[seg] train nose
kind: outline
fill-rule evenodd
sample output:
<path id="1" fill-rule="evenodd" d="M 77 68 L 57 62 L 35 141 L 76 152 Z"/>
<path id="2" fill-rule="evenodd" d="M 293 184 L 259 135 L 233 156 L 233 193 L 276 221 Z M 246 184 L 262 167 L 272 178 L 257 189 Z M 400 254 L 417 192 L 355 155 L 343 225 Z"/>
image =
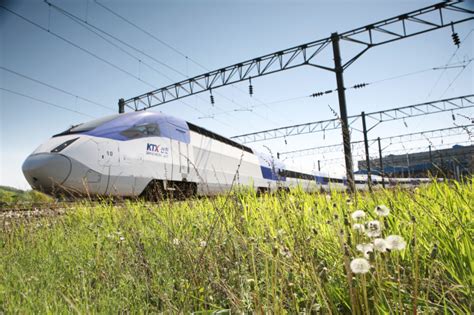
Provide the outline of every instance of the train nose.
<path id="1" fill-rule="evenodd" d="M 23 164 L 22 169 L 25 177 L 31 186 L 35 189 L 51 194 L 60 189 L 62 184 L 68 177 L 71 171 L 72 164 L 68 157 L 57 154 L 41 153 L 39 154 L 30 155 Z"/>

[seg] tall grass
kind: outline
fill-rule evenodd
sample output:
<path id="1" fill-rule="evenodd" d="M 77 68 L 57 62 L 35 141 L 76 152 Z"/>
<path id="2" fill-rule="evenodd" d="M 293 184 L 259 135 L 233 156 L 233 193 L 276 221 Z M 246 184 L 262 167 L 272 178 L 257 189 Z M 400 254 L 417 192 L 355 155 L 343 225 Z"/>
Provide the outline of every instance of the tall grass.
<path id="1" fill-rule="evenodd" d="M 257 195 L 254 191 L 242 188 L 213 199 L 194 199 L 182 202 L 164 201 L 159 204 L 133 201 L 119 207 L 106 203 L 98 206 L 80 202 L 64 215 L 27 221 L 0 221 L 0 313 L 46 313 L 189 312 L 209 313 L 220 310 L 284 313 L 306 312 L 330 314 L 343 313 L 469 313 L 472 309 L 473 265 L 473 235 L 474 181 L 462 184 L 435 183 L 412 190 L 399 189 L 381 190 L 371 194 L 359 193 L 354 197 L 338 192 L 311 195 L 296 188 L 287 193 Z M 352 273 L 349 264 L 354 257 L 364 257 L 356 248 L 357 244 L 368 242 L 367 237 L 354 230 L 350 214 L 357 209 L 363 209 L 369 216 L 365 221 L 376 219 L 374 208 L 382 203 L 392 210 L 382 222 L 384 237 L 391 234 L 401 235 L 407 242 L 405 250 L 370 254 L 371 271 L 362 275 Z"/>

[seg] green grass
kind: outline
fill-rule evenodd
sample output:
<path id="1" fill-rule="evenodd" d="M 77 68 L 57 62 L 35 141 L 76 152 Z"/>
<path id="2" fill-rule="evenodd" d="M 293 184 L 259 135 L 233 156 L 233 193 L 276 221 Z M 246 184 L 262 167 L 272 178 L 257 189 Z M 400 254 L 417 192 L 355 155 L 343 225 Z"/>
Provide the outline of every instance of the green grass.
<path id="1" fill-rule="evenodd" d="M 208 314 L 220 310 L 290 313 L 318 311 L 324 314 L 363 313 L 367 309 L 374 313 L 413 313 L 413 307 L 424 313 L 470 313 L 473 281 L 474 254 L 472 241 L 473 235 L 474 181 L 462 184 L 437 183 L 411 190 L 395 189 L 378 191 L 371 195 L 360 193 L 349 202 L 346 194 L 334 192 L 330 197 L 325 194 L 308 194 L 298 189 L 282 194 L 257 196 L 255 192 L 244 189 L 212 199 L 195 199 L 183 202 L 165 201 L 159 204 L 130 202 L 122 206 L 77 204 L 63 216 L 0 222 L 0 313 L 61 313 L 176 312 Z M 407 247 L 401 251 L 371 255 L 371 270 L 365 275 L 352 274 L 345 266 L 354 258 L 363 256 L 356 249 L 356 244 L 369 242 L 366 236 L 357 234 L 350 226 L 354 223 L 350 213 L 357 209 L 364 209 L 369 216 L 366 220 L 376 219 L 374 207 L 382 203 L 391 209 L 390 215 L 383 220 L 383 237 L 397 233 L 407 241 Z"/>

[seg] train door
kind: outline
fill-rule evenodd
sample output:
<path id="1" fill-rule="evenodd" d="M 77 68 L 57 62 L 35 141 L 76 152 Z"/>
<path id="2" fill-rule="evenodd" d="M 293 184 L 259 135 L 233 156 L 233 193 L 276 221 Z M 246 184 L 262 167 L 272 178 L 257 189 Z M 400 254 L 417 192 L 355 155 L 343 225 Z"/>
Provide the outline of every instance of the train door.
<path id="1" fill-rule="evenodd" d="M 118 165 L 119 163 L 119 155 L 118 144 L 114 142 L 108 141 L 104 142 L 102 142 L 98 143 L 98 154 L 99 152 L 98 161 L 99 165 L 106 167 L 113 165 Z"/>
<path id="2" fill-rule="evenodd" d="M 190 163 L 189 156 L 190 158 L 189 151 L 189 145 L 186 143 L 178 141 L 179 159 L 179 171 L 181 174 L 182 179 L 187 179 L 190 169 Z"/>
<path id="3" fill-rule="evenodd" d="M 119 148 L 117 143 L 110 141 L 104 141 L 98 143 L 98 163 L 101 168 L 101 174 L 102 172 L 101 181 L 101 187 L 100 191 L 105 194 L 111 191 L 111 187 L 116 183 L 111 183 L 111 175 L 117 172 L 119 165 L 120 160 L 119 155 Z"/>

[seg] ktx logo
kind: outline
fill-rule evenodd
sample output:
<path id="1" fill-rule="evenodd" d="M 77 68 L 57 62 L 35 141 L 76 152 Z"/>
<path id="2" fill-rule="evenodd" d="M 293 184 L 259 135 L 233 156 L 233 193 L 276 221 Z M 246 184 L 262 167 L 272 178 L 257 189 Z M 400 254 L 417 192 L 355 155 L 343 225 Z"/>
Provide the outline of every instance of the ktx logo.
<path id="1" fill-rule="evenodd" d="M 167 158 L 169 155 L 169 148 L 165 146 L 158 145 L 150 143 L 147 143 L 147 147 L 146 154 L 155 156 Z"/>
<path id="2" fill-rule="evenodd" d="M 147 143 L 147 152 L 160 152 L 160 145 L 153 144 Z"/>

